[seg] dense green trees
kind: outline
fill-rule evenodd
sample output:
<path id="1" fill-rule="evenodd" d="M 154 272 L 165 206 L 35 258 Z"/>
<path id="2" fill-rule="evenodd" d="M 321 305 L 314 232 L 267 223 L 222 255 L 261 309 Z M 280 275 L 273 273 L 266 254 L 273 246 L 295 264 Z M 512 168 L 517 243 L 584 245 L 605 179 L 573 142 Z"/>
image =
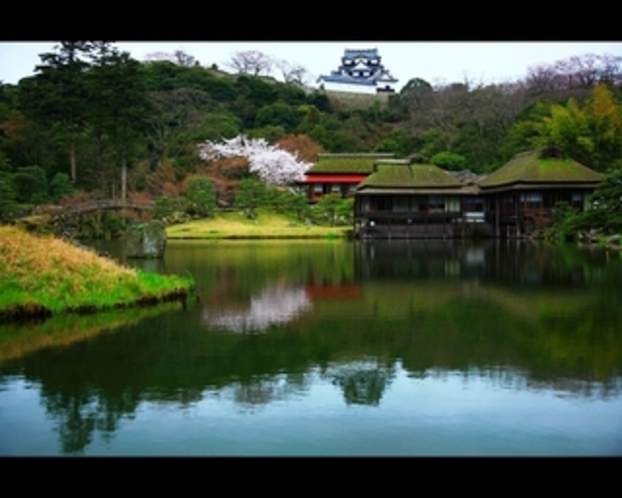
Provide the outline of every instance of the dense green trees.
<path id="1" fill-rule="evenodd" d="M 56 138 L 66 143 L 69 150 L 70 173 L 73 181 L 77 180 L 77 142 L 79 133 L 84 130 L 88 117 L 88 101 L 89 95 L 86 85 L 85 74 L 90 65 L 84 58 L 93 50 L 92 44 L 85 42 L 68 42 L 64 41 L 56 46 L 56 52 L 41 54 L 41 64 L 37 66 L 35 76 L 21 81 L 20 88 L 20 105 L 26 115 L 47 126 L 56 128 Z"/>
<path id="2" fill-rule="evenodd" d="M 554 225 L 550 234 L 561 239 L 576 239 L 580 232 L 594 231 L 600 235 L 620 234 L 622 230 L 622 168 L 617 168 L 606 175 L 603 182 L 590 198 L 590 209 L 578 213 L 572 210 L 567 203 L 561 202 L 556 205 L 554 211 Z"/>
<path id="3" fill-rule="evenodd" d="M 182 195 L 186 178 L 200 173 L 215 182 L 217 192 L 237 192 L 239 181 L 248 177 L 247 167 L 226 168 L 200 158 L 196 144 L 220 141 L 244 134 L 275 144 L 289 142 L 289 153 L 305 151 L 305 161 L 313 161 L 317 152 L 393 152 L 400 158 L 419 152 L 445 168 L 488 172 L 500 166 L 518 151 L 555 143 L 577 160 L 600 171 L 607 171 L 622 162 L 621 58 L 609 56 L 582 56 L 531 69 L 522 81 L 486 85 L 470 81 L 433 84 L 414 76 L 386 105 L 375 102 L 366 109 L 352 109 L 322 92 L 304 90 L 293 80 L 283 84 L 271 78 L 253 76 L 252 69 L 229 75 L 213 66 L 205 67 L 186 54 L 165 54 L 142 63 L 117 50 L 111 42 L 60 42 L 51 53 L 43 54 L 34 76 L 22 79 L 17 85 L 0 84 L 0 171 L 4 172 L 0 181 L 4 203 L 51 200 L 70 194 L 74 188 L 97 192 L 104 197 L 128 197 L 132 190 L 148 187 L 150 195 Z M 48 182 L 36 197 L 26 185 L 35 164 Z"/>
<path id="4" fill-rule="evenodd" d="M 68 153 L 70 166 L 68 170 L 75 185 L 78 180 L 78 149 L 87 142 L 91 144 L 94 152 L 96 182 L 101 185 L 116 172 L 120 172 L 121 197 L 125 199 L 127 188 L 127 167 L 141 151 L 143 124 L 151 110 L 145 92 L 145 83 L 140 72 L 141 64 L 126 53 L 121 53 L 108 42 L 61 42 L 56 48 L 56 52 L 41 55 L 42 64 L 37 66 L 35 76 L 19 81 L 19 109 L 28 121 L 45 126 L 56 149 L 65 149 Z M 112 192 L 117 183 L 112 183 Z M 111 163 L 119 165 L 111 168 Z"/>
<path id="5" fill-rule="evenodd" d="M 130 57 L 129 53 L 113 49 L 96 59 L 97 63 L 89 73 L 92 93 L 97 98 L 96 117 L 90 125 L 100 134 L 107 137 L 110 144 L 112 162 L 118 166 L 114 169 L 121 172 L 121 199 L 127 199 L 127 182 L 128 168 L 144 150 L 144 135 L 146 127 L 146 118 L 152 111 L 151 102 L 147 100 L 146 89 L 140 73 L 140 63 Z"/>
<path id="6" fill-rule="evenodd" d="M 538 147 L 544 145 L 554 145 L 560 147 L 569 156 L 589 167 L 601 172 L 606 171 L 622 164 L 622 109 L 614 99 L 612 91 L 605 84 L 600 84 L 591 89 L 591 96 L 581 104 L 573 98 L 564 103 L 551 104 L 538 102 L 532 106 L 517 120 L 508 136 L 508 141 L 513 149 Z"/>
<path id="7" fill-rule="evenodd" d="M 17 201 L 24 203 L 40 204 L 49 200 L 49 188 L 45 172 L 40 166 L 30 166 L 28 167 L 18 168 L 16 172 L 13 176 L 13 180 L 17 194 Z"/>
<path id="8" fill-rule="evenodd" d="M 11 218 L 17 208 L 17 192 L 14 183 L 13 176 L 7 172 L 0 169 L 0 222 Z"/>

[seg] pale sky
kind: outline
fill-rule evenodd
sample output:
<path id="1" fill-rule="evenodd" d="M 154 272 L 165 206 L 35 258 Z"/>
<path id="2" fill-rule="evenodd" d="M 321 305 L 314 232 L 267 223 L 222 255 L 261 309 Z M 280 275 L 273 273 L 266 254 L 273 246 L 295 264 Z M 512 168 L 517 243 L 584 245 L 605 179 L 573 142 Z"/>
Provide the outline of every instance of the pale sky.
<path id="1" fill-rule="evenodd" d="M 372 41 L 366 42 L 298 42 L 249 42 L 186 41 L 172 42 L 120 42 L 114 43 L 119 49 L 130 52 L 132 58 L 143 61 L 147 54 L 155 52 L 171 52 L 181 49 L 193 56 L 205 67 L 215 63 L 223 70 L 232 53 L 237 51 L 258 50 L 273 58 L 303 65 L 313 76 L 312 80 L 337 68 L 345 49 L 377 48 L 383 64 L 399 81 L 395 89 L 399 90 L 409 79 L 417 77 L 422 78 L 433 84 L 469 81 L 476 83 L 499 83 L 524 78 L 529 67 L 537 64 L 550 63 L 576 55 L 591 53 L 622 56 L 622 42 L 385 42 Z M 52 51 L 56 42 L 0 42 L 0 80 L 6 83 L 16 84 L 21 78 L 33 74 L 35 65 L 40 63 L 39 54 Z"/>

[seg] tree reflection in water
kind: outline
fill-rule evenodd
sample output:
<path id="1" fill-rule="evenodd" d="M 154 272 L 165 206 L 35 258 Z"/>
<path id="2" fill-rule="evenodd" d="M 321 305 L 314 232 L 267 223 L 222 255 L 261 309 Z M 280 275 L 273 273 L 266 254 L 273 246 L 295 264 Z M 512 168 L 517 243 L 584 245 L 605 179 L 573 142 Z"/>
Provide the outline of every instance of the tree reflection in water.
<path id="1" fill-rule="evenodd" d="M 240 411 L 249 411 L 256 412 L 257 410 L 275 402 L 288 400 L 295 396 L 303 395 L 308 392 L 314 382 L 314 376 L 312 372 L 307 372 L 298 374 L 257 375 L 247 380 L 232 383 L 224 389 L 232 393 L 232 400 Z"/>
<path id="2" fill-rule="evenodd" d="M 548 397 L 572 398 L 562 409 L 573 418 L 584 401 L 618 401 L 621 390 L 622 259 L 596 251 L 581 251 L 576 248 L 489 244 L 475 247 L 454 244 L 374 243 L 347 246 L 327 245 L 302 250 L 302 246 L 240 246 L 238 251 L 192 245 L 197 263 L 192 272 L 205 292 L 196 306 L 149 315 L 134 309 L 122 320 L 90 322 L 97 317 L 70 317 L 56 324 L 46 322 L 37 336 L 10 328 L 0 339 L 0 395 L 15 391 L 15 413 L 9 403 L 2 405 L 0 425 L 16 449 L 41 429 L 42 422 L 9 425 L 18 419 L 21 391 L 10 378 L 38 386 L 43 414 L 61 442 L 48 453 L 72 454 L 115 451 L 127 442 L 127 434 L 140 429 L 157 441 L 168 436 L 173 443 L 187 424 L 228 423 L 241 413 L 244 422 L 262 424 L 262 431 L 274 430 L 274 439 L 282 438 L 282 422 L 312 411 L 332 423 L 351 414 L 364 423 L 397 409 L 404 393 L 430 392 L 462 377 L 466 395 L 483 391 L 493 402 L 508 391 L 518 400 L 531 396 L 536 410 Z M 167 268 L 179 274 L 191 258 L 179 250 L 178 266 L 172 249 Z M 199 416 L 181 420 L 174 415 L 188 409 Z M 585 419 L 595 427 L 602 423 L 597 416 Z M 170 422 L 170 431 L 163 430 L 160 420 Z M 249 413 L 261 415 L 252 420 L 244 417 Z M 75 328 L 79 341 L 68 333 Z M 541 432 L 528 441 L 540 441 Z"/>
<path id="3" fill-rule="evenodd" d="M 383 394 L 395 376 L 395 366 L 393 363 L 388 365 L 381 365 L 373 361 L 361 361 L 357 362 L 346 363 L 330 367 L 327 371 L 325 377 L 332 378 L 332 384 L 340 387 L 343 391 L 344 398 L 347 404 L 359 404 L 375 406 L 379 406 Z"/>

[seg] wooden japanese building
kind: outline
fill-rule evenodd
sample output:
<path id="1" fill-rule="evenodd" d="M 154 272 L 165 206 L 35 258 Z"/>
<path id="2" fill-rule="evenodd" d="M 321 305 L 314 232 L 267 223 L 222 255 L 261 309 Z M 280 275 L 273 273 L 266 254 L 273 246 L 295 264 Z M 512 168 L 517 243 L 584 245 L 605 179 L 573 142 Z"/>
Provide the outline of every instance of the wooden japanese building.
<path id="1" fill-rule="evenodd" d="M 589 208 L 588 201 L 589 196 L 599 185 L 603 179 L 602 175 L 563 155 L 561 151 L 554 147 L 546 147 L 536 150 L 518 154 L 505 165 L 489 175 L 479 183 L 481 194 L 486 200 L 486 220 L 493 228 L 495 237 L 522 237 L 538 229 L 548 226 L 552 223 L 552 210 L 557 202 L 564 202 L 578 212 Z"/>
<path id="2" fill-rule="evenodd" d="M 317 202 L 325 195 L 331 193 L 338 193 L 345 197 L 354 194 L 355 187 L 368 177 L 374 170 L 374 165 L 377 160 L 394 158 L 394 153 L 369 153 L 367 154 L 319 154 L 317 162 L 305 173 L 305 177 L 301 184 L 307 187 L 309 202 Z"/>
<path id="3" fill-rule="evenodd" d="M 374 163 L 373 172 L 362 181 L 355 191 L 354 236 L 366 238 L 446 238 L 465 237 L 475 233 L 483 236 L 506 237 L 523 237 L 552 224 L 552 210 L 557 202 L 564 202 L 577 211 L 587 210 L 589 196 L 599 185 L 603 179 L 602 175 L 563 155 L 558 148 L 548 147 L 518 154 L 505 165 L 486 177 L 473 179 L 448 172 L 432 164 L 412 163 L 407 160 L 378 159 Z"/>
<path id="4" fill-rule="evenodd" d="M 355 200 L 354 227 L 355 236 L 366 238 L 451 238 L 465 236 L 469 223 L 484 223 L 484 201 L 479 195 L 479 186 L 462 183 L 456 176 L 432 164 L 412 163 L 407 160 L 377 161 L 373 173 L 362 182 L 356 190 Z"/>

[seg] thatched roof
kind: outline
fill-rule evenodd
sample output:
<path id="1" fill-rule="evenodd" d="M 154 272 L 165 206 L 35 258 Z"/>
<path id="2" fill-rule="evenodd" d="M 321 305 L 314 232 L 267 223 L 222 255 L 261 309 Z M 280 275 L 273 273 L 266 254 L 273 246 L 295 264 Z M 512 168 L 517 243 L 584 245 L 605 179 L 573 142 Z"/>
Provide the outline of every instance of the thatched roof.
<path id="1" fill-rule="evenodd" d="M 358 190 L 364 190 L 368 188 L 409 189 L 430 189 L 428 188 L 460 189 L 462 183 L 446 171 L 434 165 L 428 164 L 415 164 L 407 165 L 385 164 L 377 164 L 377 171 L 372 174 L 368 177 L 359 185 Z"/>
<path id="2" fill-rule="evenodd" d="M 592 170 L 569 158 L 563 157 L 559 150 L 550 148 L 544 148 L 518 154 L 502 167 L 492 173 L 479 183 L 480 187 L 486 189 L 521 183 L 540 185 L 544 184 L 573 185 L 579 184 L 596 185 L 602 181 L 603 175 Z"/>
<path id="3" fill-rule="evenodd" d="M 391 159 L 395 155 L 391 153 L 377 153 L 375 154 L 319 154 L 317 163 L 308 170 L 305 174 L 369 174 L 373 172 L 374 168 L 374 163 L 379 159 Z"/>

